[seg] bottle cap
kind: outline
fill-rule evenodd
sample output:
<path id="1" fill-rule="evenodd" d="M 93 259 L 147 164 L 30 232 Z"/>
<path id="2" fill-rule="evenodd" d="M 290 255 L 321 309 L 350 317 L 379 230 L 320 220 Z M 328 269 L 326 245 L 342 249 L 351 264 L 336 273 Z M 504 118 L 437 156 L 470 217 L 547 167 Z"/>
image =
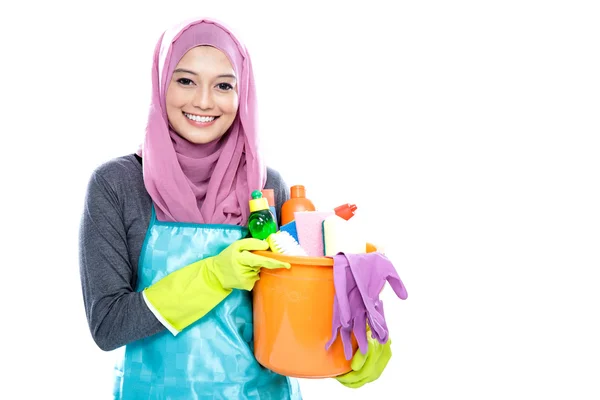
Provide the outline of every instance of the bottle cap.
<path id="1" fill-rule="evenodd" d="M 261 191 L 257 190 L 256 190 L 251 193 L 252 198 L 249 202 L 249 206 L 250 212 L 261 211 L 259 210 L 269 209 L 269 207 L 267 199 L 262 197 L 262 195 Z"/>
<path id="2" fill-rule="evenodd" d="M 290 192 L 291 198 L 304 198 L 305 196 L 305 187 L 302 185 L 295 185 L 290 188 Z"/>
<path id="3" fill-rule="evenodd" d="M 356 211 L 357 207 L 356 205 L 347 203 L 340 206 L 339 206 L 334 209 L 335 214 L 346 220 L 348 220 L 354 216 L 354 212 Z"/>

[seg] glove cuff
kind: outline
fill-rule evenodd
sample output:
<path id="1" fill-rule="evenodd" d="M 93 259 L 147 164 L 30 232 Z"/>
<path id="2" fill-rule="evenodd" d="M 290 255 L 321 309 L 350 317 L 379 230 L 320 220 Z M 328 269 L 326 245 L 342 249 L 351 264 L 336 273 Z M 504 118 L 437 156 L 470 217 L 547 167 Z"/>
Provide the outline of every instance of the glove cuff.
<path id="1" fill-rule="evenodd" d="M 146 290 L 142 291 L 142 297 L 144 301 L 149 309 L 162 325 L 163 325 L 175 336 L 181 331 L 179 330 L 169 323 L 167 319 L 164 318 L 161 314 L 148 299 L 146 295 Z"/>
<path id="2" fill-rule="evenodd" d="M 181 331 L 208 313 L 232 292 L 228 289 L 224 289 L 217 278 L 211 270 L 211 265 L 215 261 L 211 258 L 206 258 L 171 273 L 152 285 L 143 290 L 142 295 L 149 309 L 156 317 L 174 336 Z"/>

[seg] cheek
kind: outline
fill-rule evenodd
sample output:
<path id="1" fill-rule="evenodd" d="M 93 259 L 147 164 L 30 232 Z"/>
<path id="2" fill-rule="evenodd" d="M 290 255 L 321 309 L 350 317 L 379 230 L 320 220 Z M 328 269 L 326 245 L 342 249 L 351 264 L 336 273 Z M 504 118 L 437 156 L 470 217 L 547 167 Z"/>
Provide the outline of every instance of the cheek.
<path id="1" fill-rule="evenodd" d="M 164 100 L 166 100 L 166 111 L 167 117 L 170 123 L 174 123 L 175 120 L 176 122 L 178 118 L 181 114 L 181 109 L 173 105 L 172 101 L 169 101 L 168 97 Z"/>
<path id="2" fill-rule="evenodd" d="M 175 108 L 179 108 L 186 104 L 186 98 L 185 94 L 175 86 L 171 86 L 167 91 L 166 97 L 165 99 L 167 110 Z"/>
<path id="3" fill-rule="evenodd" d="M 223 112 L 230 114 L 234 114 L 237 112 L 239 104 L 238 97 L 239 96 L 236 94 L 232 96 L 222 100 L 220 107 Z"/>

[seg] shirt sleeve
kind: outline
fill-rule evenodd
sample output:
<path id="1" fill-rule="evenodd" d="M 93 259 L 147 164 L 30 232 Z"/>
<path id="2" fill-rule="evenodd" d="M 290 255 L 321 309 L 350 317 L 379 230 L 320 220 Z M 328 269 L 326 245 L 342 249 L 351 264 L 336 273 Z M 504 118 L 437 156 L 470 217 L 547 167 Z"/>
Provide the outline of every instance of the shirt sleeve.
<path id="1" fill-rule="evenodd" d="M 81 220 L 79 235 L 79 247 L 80 275 L 86 316 L 93 339 L 102 350 L 110 351 L 132 342 L 156 334 L 166 328 L 156 319 L 143 300 L 142 293 L 135 291 L 135 276 L 129 257 L 127 242 L 127 234 L 123 221 L 122 204 L 116 193 L 98 171 L 95 171 L 88 184 L 83 213 Z"/>
<path id="2" fill-rule="evenodd" d="M 282 225 L 281 224 L 281 210 L 283 203 L 289 199 L 290 190 L 288 186 L 284 180 L 279 172 L 269 167 L 267 170 L 267 182 L 266 180 L 265 188 L 273 189 L 274 193 L 275 201 L 275 206 L 277 214 L 278 226 Z"/>

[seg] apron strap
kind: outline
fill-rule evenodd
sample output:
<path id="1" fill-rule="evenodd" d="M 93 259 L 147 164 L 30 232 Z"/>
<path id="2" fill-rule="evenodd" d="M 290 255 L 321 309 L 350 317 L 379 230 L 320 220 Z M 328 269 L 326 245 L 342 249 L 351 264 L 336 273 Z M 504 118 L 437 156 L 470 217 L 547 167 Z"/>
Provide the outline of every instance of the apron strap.
<path id="1" fill-rule="evenodd" d="M 151 226 L 155 224 L 156 220 L 156 215 L 154 202 L 152 202 L 151 212 L 150 225 Z"/>

